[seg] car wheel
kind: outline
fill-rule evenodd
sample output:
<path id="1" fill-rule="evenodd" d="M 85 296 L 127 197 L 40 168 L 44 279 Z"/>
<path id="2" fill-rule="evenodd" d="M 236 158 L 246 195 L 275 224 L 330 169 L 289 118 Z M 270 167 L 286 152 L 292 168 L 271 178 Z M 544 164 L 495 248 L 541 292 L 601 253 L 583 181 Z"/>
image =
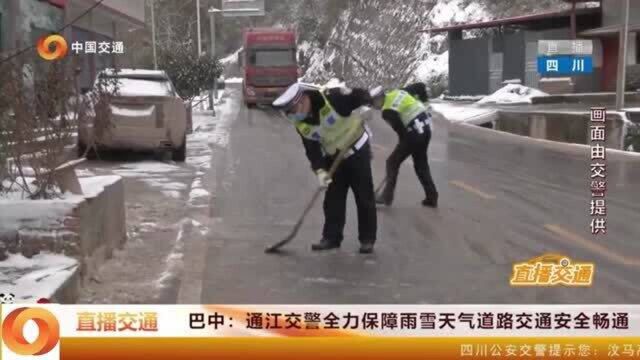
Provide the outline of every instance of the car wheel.
<path id="1" fill-rule="evenodd" d="M 97 156 L 95 149 L 90 149 L 87 153 L 87 145 L 80 141 L 78 141 L 77 146 L 77 154 L 78 158 L 86 157 L 86 159 L 90 160 L 94 160 L 98 157 Z"/>
<path id="2" fill-rule="evenodd" d="M 183 144 L 177 149 L 173 150 L 172 155 L 172 160 L 178 162 L 184 162 L 186 159 L 186 142 L 187 144 L 186 137 L 185 137 L 183 141 Z"/>
<path id="3" fill-rule="evenodd" d="M 78 141 L 77 144 L 77 157 L 80 158 L 84 157 L 85 155 L 86 150 L 87 146 L 83 143 L 80 141 Z"/>
<path id="4" fill-rule="evenodd" d="M 246 107 L 250 109 L 251 109 L 255 108 L 256 104 L 252 103 L 246 103 Z"/>

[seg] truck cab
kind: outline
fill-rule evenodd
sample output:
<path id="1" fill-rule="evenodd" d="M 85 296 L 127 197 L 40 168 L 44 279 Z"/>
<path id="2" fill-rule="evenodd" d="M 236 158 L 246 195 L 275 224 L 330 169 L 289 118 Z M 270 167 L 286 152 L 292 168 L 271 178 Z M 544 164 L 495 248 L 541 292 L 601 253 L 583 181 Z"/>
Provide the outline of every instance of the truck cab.
<path id="1" fill-rule="evenodd" d="M 245 30 L 243 34 L 243 49 L 239 54 L 239 63 L 241 67 L 243 76 L 243 96 L 245 104 L 250 108 L 258 104 L 269 104 L 279 96 L 292 84 L 298 81 L 299 71 L 297 56 L 296 36 L 293 30 L 274 28 L 251 28 Z"/>

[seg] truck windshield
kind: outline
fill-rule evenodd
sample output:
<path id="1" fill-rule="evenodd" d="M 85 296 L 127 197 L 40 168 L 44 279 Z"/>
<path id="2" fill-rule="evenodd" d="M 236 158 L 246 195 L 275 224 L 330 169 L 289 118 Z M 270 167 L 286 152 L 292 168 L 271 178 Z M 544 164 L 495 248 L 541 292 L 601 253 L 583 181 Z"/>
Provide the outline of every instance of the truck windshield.
<path id="1" fill-rule="evenodd" d="M 250 58 L 250 64 L 254 66 L 261 67 L 284 66 L 291 66 L 296 64 L 295 51 L 291 49 L 261 49 L 252 51 Z"/>

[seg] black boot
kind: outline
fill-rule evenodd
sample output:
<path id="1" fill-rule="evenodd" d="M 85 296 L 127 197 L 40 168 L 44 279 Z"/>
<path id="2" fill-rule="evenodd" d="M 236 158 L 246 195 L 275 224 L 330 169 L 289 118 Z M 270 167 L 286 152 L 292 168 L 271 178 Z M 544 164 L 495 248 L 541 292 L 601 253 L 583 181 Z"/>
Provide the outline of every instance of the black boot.
<path id="1" fill-rule="evenodd" d="M 336 241 L 330 240 L 323 238 L 318 243 L 312 244 L 312 251 L 324 251 L 333 249 L 340 248 L 340 243 Z"/>
<path id="2" fill-rule="evenodd" d="M 374 243 L 362 243 L 360 248 L 359 251 L 360 254 L 370 254 L 374 252 Z"/>
<path id="3" fill-rule="evenodd" d="M 391 206 L 392 202 L 393 201 L 389 201 L 382 196 L 379 196 L 375 198 L 376 205 L 389 206 Z"/>
<path id="4" fill-rule="evenodd" d="M 422 205 L 426 207 L 437 208 L 438 206 L 438 197 L 437 195 L 435 196 L 431 196 L 422 201 Z"/>

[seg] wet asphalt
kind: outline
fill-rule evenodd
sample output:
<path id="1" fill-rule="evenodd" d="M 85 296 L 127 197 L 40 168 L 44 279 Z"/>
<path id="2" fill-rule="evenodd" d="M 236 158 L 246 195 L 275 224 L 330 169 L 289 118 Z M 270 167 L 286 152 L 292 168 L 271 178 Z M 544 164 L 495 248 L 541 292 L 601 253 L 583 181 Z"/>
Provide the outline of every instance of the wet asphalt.
<path id="1" fill-rule="evenodd" d="M 349 194 L 345 238 L 341 249 L 324 253 L 311 253 L 310 244 L 320 239 L 323 220 L 321 202 L 317 202 L 295 240 L 279 255 L 264 254 L 264 248 L 286 236 L 315 190 L 316 180 L 311 171 L 300 140 L 291 125 L 268 109 L 247 109 L 241 103 L 238 89 L 230 89 L 233 121 L 229 134 L 229 145 L 216 156 L 206 186 L 215 190 L 207 213 L 211 231 L 200 244 L 192 244 L 185 257 L 186 270 L 183 284 L 188 284 L 194 296 L 181 298 L 183 302 L 218 304 L 389 303 L 544 303 L 640 303 L 640 159 L 614 156 L 608 159 L 608 233 L 603 236 L 592 236 L 590 229 L 589 159 L 586 153 L 545 148 L 527 142 L 484 135 L 439 121 L 434 124 L 434 135 L 429 151 L 431 169 L 440 194 L 440 209 L 422 208 L 420 202 L 424 197 L 410 160 L 401 169 L 394 206 L 378 211 L 378 240 L 375 254 L 363 256 L 357 253 L 357 219 L 353 197 Z M 593 287 L 587 288 L 513 288 L 509 284 L 513 264 L 550 252 L 563 254 L 575 260 L 596 263 Z M 375 183 L 383 179 L 386 158 L 396 142 L 396 135 L 377 115 L 370 125 L 373 131 Z"/>

